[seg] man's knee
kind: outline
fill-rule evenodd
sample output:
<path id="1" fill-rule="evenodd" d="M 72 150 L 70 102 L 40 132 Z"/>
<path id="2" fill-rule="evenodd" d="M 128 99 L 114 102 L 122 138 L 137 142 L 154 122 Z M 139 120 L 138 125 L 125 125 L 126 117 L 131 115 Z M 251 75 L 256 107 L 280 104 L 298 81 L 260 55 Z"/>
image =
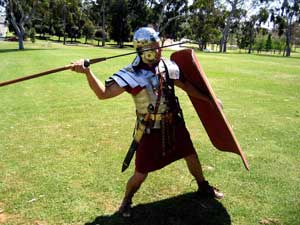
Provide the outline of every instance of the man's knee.
<path id="1" fill-rule="evenodd" d="M 137 182 L 141 183 L 146 179 L 148 174 L 146 173 L 141 173 L 137 171 L 135 171 L 134 176 L 134 178 Z"/>
<path id="2" fill-rule="evenodd" d="M 200 160 L 198 158 L 198 155 L 196 154 L 191 154 L 193 155 L 189 155 L 184 158 L 187 162 L 196 160 Z"/>

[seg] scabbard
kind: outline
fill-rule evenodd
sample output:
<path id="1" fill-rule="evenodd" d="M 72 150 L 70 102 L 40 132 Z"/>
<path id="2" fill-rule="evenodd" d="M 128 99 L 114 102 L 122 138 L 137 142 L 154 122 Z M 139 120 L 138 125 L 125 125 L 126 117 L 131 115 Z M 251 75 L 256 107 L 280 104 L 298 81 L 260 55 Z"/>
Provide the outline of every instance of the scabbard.
<path id="1" fill-rule="evenodd" d="M 137 149 L 139 145 L 140 140 L 141 140 L 143 135 L 146 128 L 146 124 L 150 118 L 150 113 L 147 113 L 144 119 L 143 123 L 141 123 L 137 129 L 135 131 L 134 137 L 132 142 L 127 153 L 123 162 L 122 169 L 121 171 L 124 172 L 129 166 L 134 154 Z"/>
<path id="2" fill-rule="evenodd" d="M 122 172 L 123 172 L 128 168 L 133 157 L 136 150 L 137 150 L 139 143 L 134 139 L 131 144 L 127 153 L 123 162 L 122 168 Z"/>

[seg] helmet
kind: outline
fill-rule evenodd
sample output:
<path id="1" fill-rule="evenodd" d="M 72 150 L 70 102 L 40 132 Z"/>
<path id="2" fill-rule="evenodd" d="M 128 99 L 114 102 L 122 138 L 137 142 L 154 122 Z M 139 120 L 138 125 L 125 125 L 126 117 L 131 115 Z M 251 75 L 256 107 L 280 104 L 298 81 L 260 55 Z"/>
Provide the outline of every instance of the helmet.
<path id="1" fill-rule="evenodd" d="M 134 34 L 133 39 L 133 44 L 139 53 L 139 55 L 144 63 L 152 63 L 157 62 L 159 57 L 156 50 L 151 50 L 143 52 L 142 50 L 145 50 L 150 47 L 151 49 L 151 45 L 155 43 L 159 43 L 160 39 L 159 37 L 159 33 L 154 30 L 153 28 L 147 27 L 142 27 L 137 30 Z"/>
<path id="2" fill-rule="evenodd" d="M 143 28 L 139 28 L 134 34 L 133 39 L 133 44 L 135 48 L 143 48 L 148 46 L 152 44 L 152 43 L 159 42 L 160 40 L 159 35 L 160 34 L 153 29 L 154 28 L 146 27 L 141 27 Z"/>

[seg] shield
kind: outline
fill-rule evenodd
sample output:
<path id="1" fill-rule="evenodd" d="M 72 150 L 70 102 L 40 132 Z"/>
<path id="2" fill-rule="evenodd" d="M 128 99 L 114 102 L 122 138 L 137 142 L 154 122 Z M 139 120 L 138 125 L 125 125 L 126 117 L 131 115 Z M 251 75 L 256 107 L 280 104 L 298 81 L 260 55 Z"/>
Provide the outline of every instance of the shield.
<path id="1" fill-rule="evenodd" d="M 190 96 L 189 97 L 204 127 L 213 145 L 219 150 L 239 154 L 244 164 L 245 168 L 249 170 L 249 165 L 246 158 L 236 138 L 232 129 L 223 112 L 221 108 L 217 102 L 216 96 L 197 58 L 192 49 L 186 49 L 180 51 L 174 52 L 171 56 L 171 60 L 175 62 L 179 67 L 185 78 L 201 91 L 212 99 L 212 103 L 202 100 L 197 99 Z"/>

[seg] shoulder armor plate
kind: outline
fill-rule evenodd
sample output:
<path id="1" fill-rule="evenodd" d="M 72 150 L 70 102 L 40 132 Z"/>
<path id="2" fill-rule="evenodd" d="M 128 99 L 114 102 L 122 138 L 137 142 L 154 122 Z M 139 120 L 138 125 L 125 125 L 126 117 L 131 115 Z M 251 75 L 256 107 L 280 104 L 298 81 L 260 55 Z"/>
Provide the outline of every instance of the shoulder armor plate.
<path id="1" fill-rule="evenodd" d="M 167 69 L 169 74 L 169 78 L 174 80 L 179 79 L 180 75 L 180 71 L 178 66 L 175 62 L 168 59 L 165 59 L 164 57 L 163 61 Z"/>
<path id="2" fill-rule="evenodd" d="M 143 70 L 141 70 L 135 71 L 132 65 L 130 65 L 122 69 L 117 72 L 106 81 L 113 80 L 121 87 L 130 86 L 128 87 L 135 88 L 139 86 L 142 87 L 142 88 L 147 86 L 149 83 L 147 79 L 151 76 L 153 76 L 153 73 L 149 71 Z"/>

